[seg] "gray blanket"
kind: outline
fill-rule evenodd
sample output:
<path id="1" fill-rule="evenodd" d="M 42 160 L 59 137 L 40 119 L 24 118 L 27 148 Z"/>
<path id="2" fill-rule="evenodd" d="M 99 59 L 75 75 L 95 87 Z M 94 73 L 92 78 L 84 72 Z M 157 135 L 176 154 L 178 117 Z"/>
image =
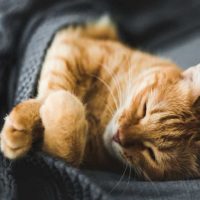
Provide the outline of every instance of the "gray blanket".
<path id="1" fill-rule="evenodd" d="M 11 109 L 13 105 L 23 100 L 35 95 L 35 89 L 42 61 L 53 36 L 58 29 L 71 24 L 82 24 L 89 20 L 93 20 L 105 13 L 109 13 L 117 23 L 122 39 L 129 44 L 154 52 L 167 56 L 173 57 L 178 63 L 186 65 L 193 64 L 198 60 L 200 47 L 198 47 L 200 28 L 199 14 L 200 4 L 198 0 L 178 0 L 164 1 L 142 0 L 141 2 L 116 0 L 103 1 L 81 0 L 68 1 L 64 0 L 0 0 L 0 93 L 1 107 L 0 112 L 2 125 L 4 115 Z M 121 174 L 116 174 L 108 172 L 90 171 L 77 170 L 60 160 L 54 158 L 41 152 L 36 147 L 23 159 L 11 162 L 0 155 L 0 199 L 38 200 L 91 199 L 138 199 L 187 200 L 200 200 L 200 180 L 189 180 L 162 182 L 146 182 L 138 181 L 132 177 Z"/>

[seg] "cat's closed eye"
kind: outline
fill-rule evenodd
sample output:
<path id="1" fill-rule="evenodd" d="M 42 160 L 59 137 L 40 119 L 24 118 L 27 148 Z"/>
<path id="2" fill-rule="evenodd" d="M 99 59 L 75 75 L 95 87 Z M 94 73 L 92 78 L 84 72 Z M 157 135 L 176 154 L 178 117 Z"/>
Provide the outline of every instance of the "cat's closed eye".
<path id="1" fill-rule="evenodd" d="M 155 153 L 154 152 L 152 148 L 150 147 L 146 147 L 146 151 L 147 151 L 150 158 L 154 161 L 156 161 Z"/>
<path id="2" fill-rule="evenodd" d="M 143 119 L 146 115 L 147 109 L 147 103 L 145 102 L 143 106 L 143 111 L 142 114 L 143 112 L 142 117 Z"/>
<path id="3" fill-rule="evenodd" d="M 140 122 L 140 120 L 141 120 L 146 117 L 147 111 L 147 102 L 145 101 L 144 103 L 143 101 L 138 109 L 138 117 L 139 121 L 138 122 Z"/>
<path id="4" fill-rule="evenodd" d="M 154 150 L 153 144 L 152 144 L 148 142 L 144 142 L 143 145 L 145 151 L 148 155 L 148 156 L 151 160 L 155 162 L 156 160 L 156 156 Z"/>

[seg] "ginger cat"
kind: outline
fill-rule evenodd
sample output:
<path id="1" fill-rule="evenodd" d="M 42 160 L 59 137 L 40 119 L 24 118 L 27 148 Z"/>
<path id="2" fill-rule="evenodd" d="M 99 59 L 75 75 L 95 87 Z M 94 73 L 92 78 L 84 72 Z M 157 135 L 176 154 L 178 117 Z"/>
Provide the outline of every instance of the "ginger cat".
<path id="1" fill-rule="evenodd" d="M 114 26 L 104 19 L 99 22 L 83 26 L 65 28 L 57 33 L 47 52 L 41 71 L 40 79 L 38 85 L 38 92 L 36 98 L 27 100 L 14 107 L 10 114 L 6 117 L 4 126 L 1 133 L 1 150 L 7 159 L 15 159 L 23 156 L 31 149 L 32 143 L 43 137 L 42 150 L 50 154 L 63 159 L 74 166 L 113 170 L 119 168 L 124 164 L 131 166 L 141 178 L 156 180 L 179 179 L 191 177 L 198 177 L 200 173 L 199 161 L 200 149 L 200 108 L 199 104 L 200 86 L 200 66 L 190 68 L 184 72 L 169 60 L 162 59 L 140 51 L 129 48 L 118 40 L 117 33 Z"/>

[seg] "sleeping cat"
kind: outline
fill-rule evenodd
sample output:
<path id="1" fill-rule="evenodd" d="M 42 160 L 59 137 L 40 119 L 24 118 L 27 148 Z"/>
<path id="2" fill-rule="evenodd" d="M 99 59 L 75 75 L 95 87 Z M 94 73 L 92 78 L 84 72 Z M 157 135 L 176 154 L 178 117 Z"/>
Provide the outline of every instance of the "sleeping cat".
<path id="1" fill-rule="evenodd" d="M 40 78 L 38 84 L 38 92 L 36 98 L 26 100 L 17 105 L 5 119 L 5 123 L 1 133 L 1 150 L 8 159 L 15 159 L 23 156 L 30 150 L 33 143 L 42 137 L 42 151 L 65 160 L 74 166 L 98 169 L 119 170 L 123 164 L 132 166 L 141 178 L 156 180 L 179 179 L 191 177 L 198 177 L 200 173 L 199 163 L 200 147 L 200 108 L 199 104 L 200 86 L 200 66 L 192 67 L 183 72 L 178 66 L 170 61 L 130 48 L 119 41 L 115 27 L 103 18 L 103 20 L 83 26 L 70 27 L 60 30 L 55 36 L 47 52 L 42 66 Z"/>

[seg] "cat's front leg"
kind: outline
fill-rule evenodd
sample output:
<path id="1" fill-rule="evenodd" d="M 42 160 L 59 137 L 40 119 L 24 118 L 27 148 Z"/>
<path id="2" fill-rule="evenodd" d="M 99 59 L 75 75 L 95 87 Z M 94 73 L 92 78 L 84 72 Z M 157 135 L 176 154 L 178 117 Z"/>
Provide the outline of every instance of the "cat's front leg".
<path id="1" fill-rule="evenodd" d="M 71 92 L 63 90 L 58 90 L 49 94 L 49 95 L 42 106 L 40 110 L 40 114 L 44 128 L 44 132 L 43 151 L 55 156 L 63 159 L 74 166 L 78 166 L 81 164 L 84 154 L 86 144 L 87 136 L 87 132 L 88 124 L 86 119 L 85 110 L 84 106 L 80 100 L 74 95 Z"/>
<path id="2" fill-rule="evenodd" d="M 34 140 L 35 140 L 42 135 L 42 127 L 40 118 L 39 114 L 39 110 L 41 105 L 39 101 L 35 99 L 30 99 L 28 100 L 23 102 L 14 107 L 9 115 L 5 118 L 5 122 L 3 128 L 1 132 L 1 151 L 3 152 L 4 156 L 10 159 L 15 159 L 24 155 L 29 151 L 31 147 Z"/>

